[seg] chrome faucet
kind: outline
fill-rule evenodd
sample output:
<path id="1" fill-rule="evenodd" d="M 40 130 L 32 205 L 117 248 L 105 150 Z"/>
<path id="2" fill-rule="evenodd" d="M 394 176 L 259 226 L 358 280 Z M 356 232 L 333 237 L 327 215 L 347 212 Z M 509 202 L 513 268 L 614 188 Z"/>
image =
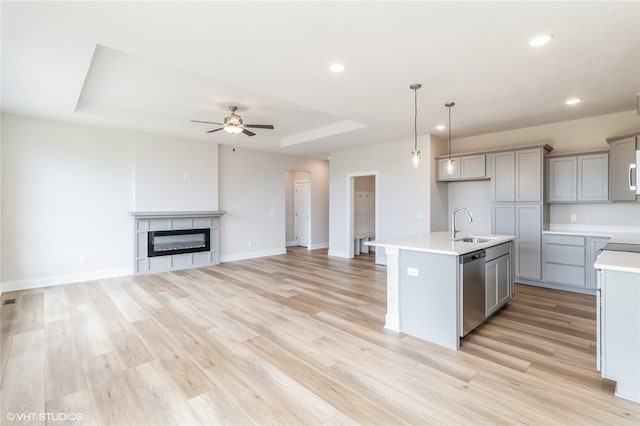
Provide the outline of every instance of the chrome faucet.
<path id="1" fill-rule="evenodd" d="M 469 224 L 473 222 L 473 218 L 470 212 L 465 208 L 456 208 L 452 211 L 451 216 L 451 239 L 454 240 L 456 235 L 458 231 L 456 228 L 455 223 L 455 216 L 458 211 L 463 211 L 467 216 Z"/>

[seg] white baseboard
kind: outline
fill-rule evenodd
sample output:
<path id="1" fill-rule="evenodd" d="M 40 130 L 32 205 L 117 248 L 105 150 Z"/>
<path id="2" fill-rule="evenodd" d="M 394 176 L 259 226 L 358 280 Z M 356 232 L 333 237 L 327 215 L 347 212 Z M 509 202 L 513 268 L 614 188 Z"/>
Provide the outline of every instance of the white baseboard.
<path id="1" fill-rule="evenodd" d="M 327 242 L 323 243 L 311 244 L 308 248 L 308 250 L 325 249 L 329 247 L 329 244 L 330 243 Z"/>
<path id="2" fill-rule="evenodd" d="M 263 251 L 249 252 L 223 256 L 221 258 L 221 263 L 250 259 L 264 257 L 286 254 L 286 249 L 284 248 L 282 249 L 265 250 Z"/>
<path id="3" fill-rule="evenodd" d="M 5 292 L 38 288 L 74 283 L 77 282 L 88 281 L 132 275 L 133 270 L 131 266 L 124 268 L 118 268 L 70 274 L 43 277 L 21 280 L 7 281 L 0 283 L 0 288 L 3 293 Z"/>
<path id="4" fill-rule="evenodd" d="M 295 240 L 291 240 L 293 241 L 287 241 L 286 243 L 286 247 L 295 246 L 297 245 L 297 241 Z"/>
<path id="5" fill-rule="evenodd" d="M 334 257 L 347 258 L 347 259 L 349 258 L 346 252 L 345 251 L 331 250 L 331 248 L 328 252 L 328 255 Z"/>

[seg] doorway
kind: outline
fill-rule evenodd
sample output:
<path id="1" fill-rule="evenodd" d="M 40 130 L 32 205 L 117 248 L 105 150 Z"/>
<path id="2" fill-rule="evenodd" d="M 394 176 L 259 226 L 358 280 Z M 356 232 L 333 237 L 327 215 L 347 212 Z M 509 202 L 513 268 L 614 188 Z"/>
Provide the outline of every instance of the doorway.
<path id="1" fill-rule="evenodd" d="M 308 180 L 296 180 L 294 183 L 294 230 L 296 245 L 309 248 L 310 228 L 310 184 Z"/>
<path id="2" fill-rule="evenodd" d="M 349 243 L 348 257 L 353 258 L 357 256 L 364 258 L 370 258 L 373 262 L 377 256 L 373 256 L 371 252 L 376 250 L 372 247 L 366 246 L 364 242 L 374 240 L 377 233 L 377 220 L 376 216 L 377 206 L 377 172 L 353 174 L 348 175 L 348 222 L 347 236 Z"/>
<path id="3" fill-rule="evenodd" d="M 311 223 L 312 219 L 311 210 L 311 176 L 309 172 L 295 171 L 286 170 L 285 173 L 285 236 L 286 246 L 298 246 L 310 249 L 311 245 Z"/>

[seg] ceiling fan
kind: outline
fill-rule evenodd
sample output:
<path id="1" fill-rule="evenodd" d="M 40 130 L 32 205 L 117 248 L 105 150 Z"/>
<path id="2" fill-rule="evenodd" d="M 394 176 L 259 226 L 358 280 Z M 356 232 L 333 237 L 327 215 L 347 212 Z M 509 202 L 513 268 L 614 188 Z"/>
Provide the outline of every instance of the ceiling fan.
<path id="1" fill-rule="evenodd" d="M 246 128 L 274 129 L 274 125 L 254 124 L 244 124 L 241 116 L 235 113 L 238 107 L 232 104 L 229 108 L 231 112 L 230 116 L 226 117 L 223 123 L 212 122 L 196 120 L 191 120 L 191 122 L 213 124 L 223 126 L 221 127 L 207 131 L 206 133 L 211 133 L 224 130 L 228 133 L 233 134 L 243 133 L 249 136 L 253 136 L 256 134 Z"/>

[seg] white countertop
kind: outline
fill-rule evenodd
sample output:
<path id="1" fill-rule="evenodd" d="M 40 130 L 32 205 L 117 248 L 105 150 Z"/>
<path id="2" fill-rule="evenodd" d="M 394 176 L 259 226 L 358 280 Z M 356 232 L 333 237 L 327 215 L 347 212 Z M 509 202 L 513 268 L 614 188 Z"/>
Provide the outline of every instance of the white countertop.
<path id="1" fill-rule="evenodd" d="M 640 228 L 627 226 L 611 226 L 564 224 L 551 224 L 548 230 L 544 230 L 542 234 L 570 235 L 574 235 L 596 237 L 607 237 L 611 238 L 610 242 L 621 243 L 640 244 Z"/>
<path id="2" fill-rule="evenodd" d="M 470 243 L 459 241 L 451 241 L 449 232 L 442 231 L 428 234 L 424 234 L 373 241 L 364 244 L 377 247 L 389 247 L 398 249 L 450 255 L 460 255 L 515 240 L 515 236 L 501 235 L 487 235 L 493 239 L 485 243 Z"/>
<path id="3" fill-rule="evenodd" d="M 597 269 L 612 270 L 624 272 L 640 273 L 640 253 L 603 250 L 596 259 L 594 266 Z M 640 286 L 640 277 L 639 275 L 638 280 Z"/>

